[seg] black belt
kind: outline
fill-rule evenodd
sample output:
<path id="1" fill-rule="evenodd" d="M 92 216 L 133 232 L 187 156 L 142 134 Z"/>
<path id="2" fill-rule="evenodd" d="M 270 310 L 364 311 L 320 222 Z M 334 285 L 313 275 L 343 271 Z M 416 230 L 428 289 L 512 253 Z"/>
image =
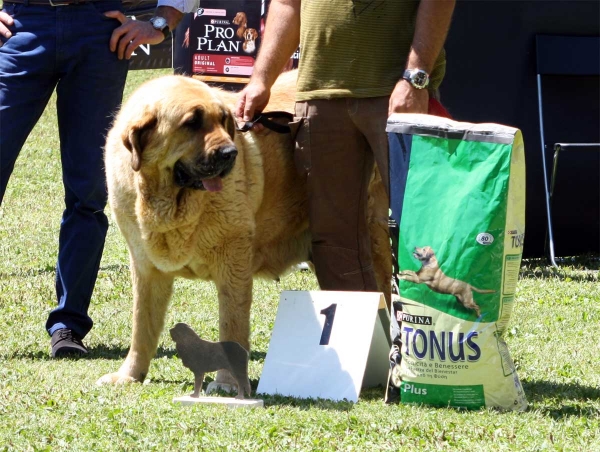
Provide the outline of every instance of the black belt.
<path id="1" fill-rule="evenodd" d="M 281 134 L 291 133 L 291 128 L 287 125 L 283 125 L 269 119 L 270 118 L 286 118 L 290 123 L 293 119 L 293 115 L 290 113 L 282 111 L 275 111 L 271 112 L 262 112 L 255 115 L 252 121 L 248 121 L 241 127 L 236 128 L 238 131 L 245 132 L 251 129 L 254 124 L 259 123 L 269 129 Z"/>
<path id="2" fill-rule="evenodd" d="M 101 1 L 106 1 L 104 0 L 6 0 L 5 3 L 25 4 L 32 5 L 41 6 L 39 5 L 57 7 L 57 6 L 80 5 L 87 3 Z"/>

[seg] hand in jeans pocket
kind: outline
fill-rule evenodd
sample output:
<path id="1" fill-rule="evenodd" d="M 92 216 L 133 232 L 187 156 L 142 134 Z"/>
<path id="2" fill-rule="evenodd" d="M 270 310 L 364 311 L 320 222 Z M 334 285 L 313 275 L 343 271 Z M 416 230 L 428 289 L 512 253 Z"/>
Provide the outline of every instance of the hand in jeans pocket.
<path id="1" fill-rule="evenodd" d="M 13 16 L 15 13 L 15 8 L 19 5 L 11 4 L 4 5 L 3 11 L 0 11 L 0 47 L 12 36 L 10 29 L 14 24 Z"/>

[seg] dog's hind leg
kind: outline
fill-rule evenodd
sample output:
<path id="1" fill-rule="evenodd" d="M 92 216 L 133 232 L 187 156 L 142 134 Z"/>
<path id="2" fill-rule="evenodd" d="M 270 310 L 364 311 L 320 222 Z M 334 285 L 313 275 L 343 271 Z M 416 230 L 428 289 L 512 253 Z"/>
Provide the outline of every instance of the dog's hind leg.
<path id="1" fill-rule="evenodd" d="M 250 395 L 251 389 L 250 384 L 248 378 L 237 379 L 237 388 L 238 392 L 236 398 L 237 399 L 244 399 L 245 397 Z"/>
<path id="2" fill-rule="evenodd" d="M 195 397 L 195 398 L 199 397 L 199 395 L 202 389 L 202 385 L 204 380 L 204 373 L 195 373 L 194 376 L 195 376 L 194 387 L 194 391 L 191 395 L 191 397 Z"/>
<path id="3" fill-rule="evenodd" d="M 251 392 L 251 386 L 248 377 L 248 356 L 246 353 L 245 356 L 240 356 L 237 360 L 240 364 L 244 363 L 242 367 L 237 369 L 232 369 L 236 372 L 233 375 L 237 383 L 238 393 L 236 398 L 240 399 L 244 399 L 245 396 L 250 396 Z"/>
<path id="4" fill-rule="evenodd" d="M 477 314 L 478 318 L 481 315 L 480 308 L 475 302 L 471 291 L 466 296 L 460 295 L 456 295 L 457 300 L 462 304 L 465 308 L 474 310 Z"/>

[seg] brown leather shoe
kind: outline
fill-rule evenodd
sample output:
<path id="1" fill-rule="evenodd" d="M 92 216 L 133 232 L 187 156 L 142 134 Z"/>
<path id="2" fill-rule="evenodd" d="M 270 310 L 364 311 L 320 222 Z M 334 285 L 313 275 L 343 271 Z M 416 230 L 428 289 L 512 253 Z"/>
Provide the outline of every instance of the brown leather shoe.
<path id="1" fill-rule="evenodd" d="M 51 357 L 55 358 L 70 357 L 75 357 L 84 355 L 88 353 L 87 349 L 84 345 L 80 337 L 70 329 L 58 329 L 52 334 L 51 341 Z"/>

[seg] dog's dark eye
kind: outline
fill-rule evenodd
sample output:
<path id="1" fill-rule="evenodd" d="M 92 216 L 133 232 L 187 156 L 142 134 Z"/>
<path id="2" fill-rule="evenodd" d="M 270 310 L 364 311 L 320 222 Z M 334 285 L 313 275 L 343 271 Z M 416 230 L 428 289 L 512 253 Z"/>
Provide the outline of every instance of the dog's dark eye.
<path id="1" fill-rule="evenodd" d="M 222 114 L 221 124 L 226 125 L 228 119 L 228 115 L 227 111 L 223 111 Z"/>
<path id="2" fill-rule="evenodd" d="M 201 109 L 197 109 L 185 116 L 183 120 L 183 126 L 187 127 L 193 130 L 198 130 L 202 128 L 203 122 L 203 113 Z"/>

